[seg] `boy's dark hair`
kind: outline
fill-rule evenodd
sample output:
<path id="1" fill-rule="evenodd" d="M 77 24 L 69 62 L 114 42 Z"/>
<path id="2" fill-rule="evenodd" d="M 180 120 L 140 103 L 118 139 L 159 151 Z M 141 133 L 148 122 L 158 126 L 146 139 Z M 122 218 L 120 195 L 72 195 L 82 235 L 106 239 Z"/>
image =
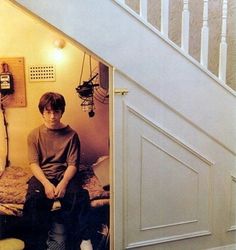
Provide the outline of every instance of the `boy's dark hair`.
<path id="1" fill-rule="evenodd" d="M 41 114 L 43 114 L 44 110 L 48 108 L 50 108 L 53 110 L 61 110 L 62 114 L 64 113 L 65 109 L 65 105 L 66 105 L 64 97 L 61 94 L 53 92 L 48 92 L 44 94 L 43 94 L 39 101 L 38 107 Z"/>

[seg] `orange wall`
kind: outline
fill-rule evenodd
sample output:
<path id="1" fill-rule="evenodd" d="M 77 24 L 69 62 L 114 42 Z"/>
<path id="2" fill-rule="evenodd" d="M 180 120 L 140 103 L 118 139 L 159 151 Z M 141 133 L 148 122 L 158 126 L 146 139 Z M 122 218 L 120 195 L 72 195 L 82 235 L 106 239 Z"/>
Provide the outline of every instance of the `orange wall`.
<path id="1" fill-rule="evenodd" d="M 75 90 L 79 83 L 82 61 L 84 53 L 78 45 L 64 37 L 66 41 L 66 45 L 62 52 L 60 60 L 54 58 L 54 51 L 53 42 L 55 38 L 64 38 L 61 34 L 27 14 L 7 1 L 4 0 L 0 2 L 0 21 L 1 25 L 0 40 L 0 57 L 24 57 L 25 62 L 26 96 L 27 103 L 26 107 L 10 108 L 6 108 L 10 142 L 10 160 L 12 165 L 20 165 L 27 164 L 27 150 L 26 141 L 27 135 L 31 129 L 42 123 L 42 120 L 37 108 L 39 98 L 45 91 L 55 91 L 59 92 L 65 96 L 67 104 L 65 113 L 63 117 L 62 121 L 71 125 L 80 135 L 82 147 L 82 163 L 93 163 L 99 156 L 108 154 L 108 124 L 109 120 L 108 111 L 108 106 L 97 102 L 95 104 L 96 106 L 94 118 L 89 118 L 87 112 L 82 111 L 80 105 L 82 103 Z M 54 64 L 56 69 L 56 82 L 29 82 L 28 67 L 34 65 L 45 65 L 48 64 Z M 4 128 L 2 122 L 2 118 L 0 115 L 0 158 L 5 159 L 5 141 Z M 83 76 L 83 80 L 87 80 L 89 76 L 89 68 L 88 57 L 86 57 L 86 62 Z M 93 70 L 98 65 L 97 61 L 92 59 Z"/>

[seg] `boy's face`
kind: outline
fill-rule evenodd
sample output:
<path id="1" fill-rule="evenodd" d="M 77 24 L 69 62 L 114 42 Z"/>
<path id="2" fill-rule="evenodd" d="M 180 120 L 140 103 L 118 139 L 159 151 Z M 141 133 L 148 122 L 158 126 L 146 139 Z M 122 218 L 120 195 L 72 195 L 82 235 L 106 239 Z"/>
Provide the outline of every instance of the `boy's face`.
<path id="1" fill-rule="evenodd" d="M 45 107 L 47 108 L 44 108 L 43 116 L 44 122 L 47 128 L 53 129 L 57 129 L 60 128 L 61 124 L 60 120 L 61 120 L 62 115 L 62 111 L 60 110 L 54 110 L 50 107 Z"/>

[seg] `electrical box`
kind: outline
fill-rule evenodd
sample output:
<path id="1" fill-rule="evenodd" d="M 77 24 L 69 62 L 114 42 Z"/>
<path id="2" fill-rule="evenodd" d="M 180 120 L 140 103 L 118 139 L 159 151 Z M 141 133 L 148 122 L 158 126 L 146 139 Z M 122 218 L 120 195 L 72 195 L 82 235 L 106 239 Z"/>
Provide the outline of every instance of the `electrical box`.
<path id="1" fill-rule="evenodd" d="M 8 107 L 25 107 L 26 105 L 26 98 L 25 77 L 25 73 L 24 58 L 22 57 L 14 57 L 10 58 L 6 57 L 7 58 L 0 58 L 0 65 L 4 64 L 4 63 L 8 65 L 9 69 L 9 70 L 11 74 L 6 73 L 5 75 L 4 73 L 0 76 L 1 78 L 1 82 L 2 82 L 1 86 L 3 95 L 7 95 L 7 101 L 5 102 L 5 106 Z M 12 80 L 14 85 L 11 86 L 11 82 Z M 13 79 L 9 78 L 13 77 Z"/>

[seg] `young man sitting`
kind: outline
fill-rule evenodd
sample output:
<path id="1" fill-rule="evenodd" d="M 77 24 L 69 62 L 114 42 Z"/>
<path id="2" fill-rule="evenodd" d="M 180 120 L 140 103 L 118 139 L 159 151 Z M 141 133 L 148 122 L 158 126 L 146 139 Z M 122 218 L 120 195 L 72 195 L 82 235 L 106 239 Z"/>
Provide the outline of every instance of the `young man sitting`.
<path id="1" fill-rule="evenodd" d="M 33 176 L 30 180 L 23 212 L 24 217 L 30 227 L 30 235 L 27 235 L 25 242 L 27 250 L 43 250 L 47 248 L 46 243 L 49 226 L 50 211 L 56 199 L 61 203 L 60 215 L 66 230 L 66 249 L 74 250 L 78 250 L 80 245 L 80 250 L 92 250 L 92 245 L 90 239 L 90 233 L 88 219 L 90 206 L 88 192 L 81 187 L 78 180 L 78 171 L 80 156 L 80 143 L 78 134 L 68 125 L 63 124 L 61 120 L 66 105 L 64 97 L 60 94 L 52 92 L 47 92 L 41 97 L 38 107 L 43 119 L 43 124 L 33 130 L 28 137 L 28 153 L 29 161 Z"/>

